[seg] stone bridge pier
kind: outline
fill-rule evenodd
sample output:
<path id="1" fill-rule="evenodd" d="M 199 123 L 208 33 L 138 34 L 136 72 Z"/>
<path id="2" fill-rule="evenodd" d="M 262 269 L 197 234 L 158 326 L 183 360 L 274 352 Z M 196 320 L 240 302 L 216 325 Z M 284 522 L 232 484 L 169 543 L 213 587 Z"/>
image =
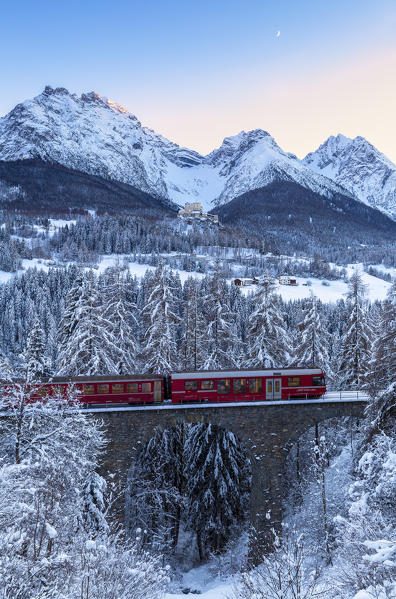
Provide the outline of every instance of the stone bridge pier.
<path id="1" fill-rule="evenodd" d="M 249 516 L 250 523 L 256 530 L 255 538 L 251 540 L 250 561 L 258 562 L 261 554 L 270 549 L 273 542 L 271 528 L 279 532 L 282 519 L 282 492 L 287 454 L 292 446 L 302 434 L 319 422 L 334 418 L 350 417 L 359 418 L 363 416 L 365 400 L 317 400 L 313 401 L 291 401 L 286 403 L 262 402 L 255 404 L 213 404 L 126 408 L 96 410 L 94 415 L 103 420 L 108 432 L 109 443 L 104 451 L 102 466 L 102 475 L 114 474 L 121 488 L 125 490 L 128 472 L 137 450 L 150 439 L 156 427 L 170 428 L 181 421 L 192 423 L 202 422 L 215 424 L 233 432 L 246 449 L 251 462 L 252 476 Z M 122 496 L 114 507 L 113 517 L 120 523 L 124 523 L 125 505 Z"/>

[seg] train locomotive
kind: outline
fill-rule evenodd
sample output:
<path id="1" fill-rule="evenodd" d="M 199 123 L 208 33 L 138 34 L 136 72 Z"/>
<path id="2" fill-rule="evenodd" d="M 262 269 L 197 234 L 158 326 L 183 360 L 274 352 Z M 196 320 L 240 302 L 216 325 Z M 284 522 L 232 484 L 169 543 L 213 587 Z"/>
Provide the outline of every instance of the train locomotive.
<path id="1" fill-rule="evenodd" d="M 49 395 L 66 394 L 68 386 L 73 385 L 77 391 L 79 399 L 84 406 L 139 405 L 159 405 L 163 403 L 181 404 L 274 401 L 305 399 L 318 399 L 326 393 L 325 373 L 319 368 L 278 368 L 280 369 L 248 370 L 200 371 L 192 372 L 172 372 L 168 376 L 156 375 L 93 376 L 64 378 L 56 377 L 28 385 L 30 397 L 34 401 Z"/>

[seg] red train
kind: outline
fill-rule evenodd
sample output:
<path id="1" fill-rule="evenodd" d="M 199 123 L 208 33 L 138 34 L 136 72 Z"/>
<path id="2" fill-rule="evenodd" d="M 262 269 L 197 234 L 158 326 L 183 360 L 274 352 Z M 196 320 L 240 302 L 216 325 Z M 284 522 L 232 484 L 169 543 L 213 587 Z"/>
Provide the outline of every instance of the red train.
<path id="1" fill-rule="evenodd" d="M 281 369 L 180 372 L 172 373 L 168 376 L 154 375 L 110 376 L 62 378 L 55 377 L 38 384 L 32 384 L 32 400 L 56 393 L 65 394 L 68 386 L 73 383 L 80 394 L 80 401 L 86 405 L 108 405 L 112 404 L 135 405 L 160 404 L 165 401 L 174 403 L 227 402 L 274 401 L 297 399 L 318 399 L 326 393 L 325 375 L 320 368 L 283 368 Z"/>

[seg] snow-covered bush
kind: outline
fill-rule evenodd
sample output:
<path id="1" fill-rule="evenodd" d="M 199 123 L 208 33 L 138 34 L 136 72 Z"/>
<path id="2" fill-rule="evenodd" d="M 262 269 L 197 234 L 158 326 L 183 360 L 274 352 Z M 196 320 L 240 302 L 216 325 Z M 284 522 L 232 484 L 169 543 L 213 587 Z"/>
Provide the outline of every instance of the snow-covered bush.
<path id="1" fill-rule="evenodd" d="M 394 414 L 396 403 L 396 385 L 392 382 L 388 387 L 379 393 L 369 401 L 362 427 L 363 431 L 362 438 L 357 448 L 352 484 L 346 490 L 346 510 L 335 518 L 337 544 L 335 564 L 332 576 L 337 579 L 335 596 L 340 597 L 357 597 L 357 599 L 390 599 L 396 597 L 396 536 L 395 527 L 396 505 L 396 428 Z"/>
<path id="2" fill-rule="evenodd" d="M 243 572 L 236 580 L 232 594 L 228 599 L 311 599 L 325 597 L 328 589 L 324 584 L 319 582 L 320 570 L 311 563 L 304 544 L 304 536 L 293 531 L 285 534 L 282 542 L 275 536 L 275 550 L 271 554 L 263 556 L 262 564 L 250 571 Z"/>
<path id="3" fill-rule="evenodd" d="M 95 472 L 105 443 L 105 436 L 99 421 L 81 411 L 75 392 L 71 388 L 66 396 L 45 397 L 40 401 L 32 401 L 27 386 L 18 385 L 13 393 L 1 398 L 3 412 L 0 424 L 0 599 L 79 599 L 83 596 L 87 599 L 136 597 L 151 599 L 158 596 L 166 575 L 148 555 L 140 555 L 135 545 L 126 548 L 120 540 L 111 535 L 106 520 L 106 482 Z"/>

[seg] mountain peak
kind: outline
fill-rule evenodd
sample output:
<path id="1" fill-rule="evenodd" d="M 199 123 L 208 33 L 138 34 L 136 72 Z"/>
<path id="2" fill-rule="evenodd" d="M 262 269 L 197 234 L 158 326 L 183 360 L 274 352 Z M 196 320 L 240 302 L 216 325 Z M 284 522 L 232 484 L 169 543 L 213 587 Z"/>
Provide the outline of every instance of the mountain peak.
<path id="1" fill-rule="evenodd" d="M 304 158 L 303 163 L 312 170 L 331 179 L 346 189 L 361 201 L 373 207 L 383 211 L 395 219 L 396 213 L 396 166 L 383 154 L 364 137 L 358 136 L 352 139 L 339 134 L 337 137 L 331 136 L 315 151 L 310 153 Z"/>
<path id="2" fill-rule="evenodd" d="M 264 141 L 265 144 L 281 151 L 274 139 L 268 132 L 261 129 L 256 129 L 245 132 L 247 131 L 241 130 L 238 134 L 224 138 L 220 147 L 212 151 L 206 158 L 209 163 L 216 166 L 220 164 L 220 163 L 235 162 L 238 156 L 245 152 L 257 144 Z"/>
<path id="3" fill-rule="evenodd" d="M 67 96 L 71 95 L 67 89 L 62 87 L 60 87 L 54 88 L 48 85 L 47 85 L 44 90 L 42 94 L 43 95 L 47 96 L 56 95 L 63 96 Z"/>

